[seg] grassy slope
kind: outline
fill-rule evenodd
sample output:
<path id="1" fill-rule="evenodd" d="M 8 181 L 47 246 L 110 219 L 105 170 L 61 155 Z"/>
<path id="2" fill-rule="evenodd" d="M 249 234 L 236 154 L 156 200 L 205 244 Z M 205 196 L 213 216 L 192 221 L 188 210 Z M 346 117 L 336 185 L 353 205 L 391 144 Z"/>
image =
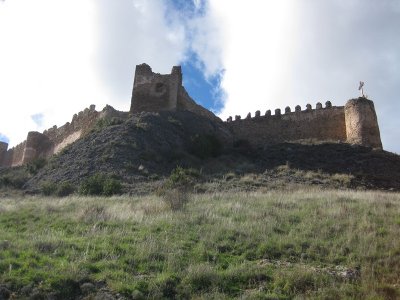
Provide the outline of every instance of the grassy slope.
<path id="1" fill-rule="evenodd" d="M 325 299 L 356 298 L 387 299 L 400 297 L 400 194 L 372 192 L 304 190 L 294 191 L 276 191 L 264 193 L 229 193 L 194 195 L 184 211 L 171 212 L 157 196 L 140 197 L 86 198 L 71 197 L 60 199 L 38 197 L 0 200 L 0 283 L 9 283 L 8 287 L 21 295 L 21 288 L 30 284 L 42 291 L 60 291 L 65 297 L 80 294 L 78 282 L 105 282 L 110 289 L 128 297 L 140 294 L 150 298 L 197 297 L 206 299 L 243 298 L 249 299 L 290 298 L 299 295 Z"/>

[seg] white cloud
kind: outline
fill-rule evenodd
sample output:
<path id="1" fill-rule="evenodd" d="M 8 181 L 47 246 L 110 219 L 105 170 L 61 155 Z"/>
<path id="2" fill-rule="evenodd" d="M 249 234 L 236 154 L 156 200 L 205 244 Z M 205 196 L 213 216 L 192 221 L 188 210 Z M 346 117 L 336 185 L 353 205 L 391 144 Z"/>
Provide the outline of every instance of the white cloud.
<path id="1" fill-rule="evenodd" d="M 79 1 L 75 0 L 62 2 L 49 0 L 32 1 L 26 0 L 5 1 L 0 7 L 0 80 L 1 84 L 0 93 L 1 104 L 0 117 L 0 126 L 2 133 L 9 137 L 11 146 L 21 142 L 25 139 L 28 131 L 35 130 L 42 130 L 55 124 L 61 125 L 71 119 L 74 112 L 81 110 L 94 101 L 102 98 L 101 92 L 97 88 L 99 84 L 94 74 L 95 44 L 97 33 L 93 25 L 96 12 L 92 1 Z M 36 114 L 43 114 L 42 127 L 30 117 Z"/>
<path id="2" fill-rule="evenodd" d="M 288 1 L 260 1 L 250 0 L 245 3 L 241 1 L 215 0 L 210 0 L 209 7 L 209 17 L 211 21 L 204 24 L 208 30 L 202 30 L 211 35 L 201 34 L 195 41 L 195 49 L 199 54 L 200 58 L 204 60 L 206 68 L 210 68 L 209 73 L 219 69 L 225 69 L 224 76 L 222 80 L 222 87 L 226 93 L 225 105 L 221 113 L 223 119 L 229 115 L 242 114 L 260 109 L 274 108 L 279 103 L 279 99 L 286 98 L 287 88 L 285 80 L 292 55 L 292 40 L 288 37 L 292 36 L 291 27 L 295 15 L 292 7 Z"/>
<path id="3" fill-rule="evenodd" d="M 118 1 L 102 0 L 71 0 L 65 1 L 43 0 L 14 0 L 1 3 L 0 8 L 0 131 L 10 139 L 10 147 L 25 140 L 28 131 L 36 130 L 40 131 L 52 127 L 55 123 L 59 126 L 70 120 L 73 115 L 93 103 L 100 109 L 107 103 L 119 109 L 128 110 L 135 65 L 145 62 L 150 64 L 156 72 L 170 72 L 171 67 L 183 59 L 186 49 L 184 26 L 179 22 L 167 22 L 167 3 L 157 0 L 122 0 Z M 43 115 L 42 123 L 35 121 L 31 115 Z"/>
<path id="4" fill-rule="evenodd" d="M 100 33 L 98 46 L 99 56 L 99 74 L 111 96 L 109 101 L 111 105 L 115 104 L 118 108 L 127 110 L 129 107 L 135 64 L 148 63 L 156 72 L 169 73 L 173 65 L 178 64 L 184 57 L 187 46 L 185 42 L 185 29 L 181 21 L 171 17 L 174 11 L 168 7 L 164 1 L 156 0 L 118 0 L 120 1 L 99 0 L 99 6 L 98 29 Z"/>
<path id="5" fill-rule="evenodd" d="M 219 73 L 223 70 L 224 66 L 222 59 L 222 52 L 224 49 L 224 40 L 222 35 L 221 24 L 219 24 L 220 18 L 217 12 L 211 9 L 207 9 L 207 13 L 193 17 L 187 21 L 187 35 L 190 45 L 190 50 L 196 53 L 202 65 L 197 66 L 204 71 L 206 77 L 209 77 Z"/>
<path id="6" fill-rule="evenodd" d="M 194 47 L 205 64 L 206 73 L 213 72 L 220 63 L 219 68 L 225 70 L 221 85 L 226 94 L 225 105 L 220 114 L 222 118 L 232 115 L 240 114 L 244 116 L 249 112 L 262 111 L 289 106 L 293 109 L 298 103 L 304 108 L 307 103 L 323 102 L 330 100 L 335 105 L 344 105 L 349 98 L 358 96 L 357 86 L 360 80 L 365 81 L 367 94 L 375 101 L 384 147 L 389 150 L 400 152 L 400 143 L 396 137 L 400 123 L 396 113 L 400 108 L 400 103 L 396 100 L 398 87 L 400 83 L 400 11 L 398 2 L 387 0 L 377 2 L 372 0 L 367 1 L 353 0 L 345 2 L 337 0 L 322 1 L 294 0 L 271 1 L 251 0 L 243 1 L 209 0 L 209 10 L 204 19 L 211 18 L 205 24 L 197 46 L 194 38 Z M 218 24 L 219 34 L 217 38 L 213 29 L 214 24 Z"/>

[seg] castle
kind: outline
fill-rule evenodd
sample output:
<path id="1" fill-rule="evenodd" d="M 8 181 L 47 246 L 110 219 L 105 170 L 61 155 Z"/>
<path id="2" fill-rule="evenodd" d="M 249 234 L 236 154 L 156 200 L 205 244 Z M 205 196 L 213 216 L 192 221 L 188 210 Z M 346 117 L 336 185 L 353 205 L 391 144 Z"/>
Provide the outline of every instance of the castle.
<path id="1" fill-rule="evenodd" d="M 110 106 L 106 106 L 102 111 L 96 111 L 94 104 L 73 116 L 72 120 L 59 128 L 55 126 L 41 133 L 33 131 L 28 133 L 27 139 L 15 147 L 8 149 L 8 143 L 0 142 L 0 167 L 8 167 L 19 166 L 30 162 L 38 158 L 47 158 L 59 152 L 68 145 L 89 133 L 96 125 L 99 120 L 112 118 L 127 119 L 132 114 L 144 112 L 175 111 L 188 111 L 223 124 L 232 137 L 232 142 L 240 140 L 246 140 L 254 146 L 261 147 L 271 144 L 283 142 L 293 142 L 301 140 L 330 141 L 347 143 L 382 149 L 379 127 L 373 102 L 365 98 L 350 99 L 344 106 L 333 106 L 328 100 L 323 108 L 322 103 L 317 103 L 314 110 L 309 103 L 303 111 L 300 106 L 296 106 L 293 112 L 287 106 L 283 115 L 279 109 L 275 109 L 274 116 L 269 109 L 263 116 L 260 111 L 256 111 L 253 118 L 250 113 L 243 120 L 240 116 L 230 117 L 224 123 L 211 112 L 196 103 L 188 94 L 182 84 L 182 76 L 181 67 L 173 66 L 171 74 L 161 74 L 153 73 L 151 67 L 145 64 L 136 65 L 130 111 L 126 112 L 117 111 Z"/>

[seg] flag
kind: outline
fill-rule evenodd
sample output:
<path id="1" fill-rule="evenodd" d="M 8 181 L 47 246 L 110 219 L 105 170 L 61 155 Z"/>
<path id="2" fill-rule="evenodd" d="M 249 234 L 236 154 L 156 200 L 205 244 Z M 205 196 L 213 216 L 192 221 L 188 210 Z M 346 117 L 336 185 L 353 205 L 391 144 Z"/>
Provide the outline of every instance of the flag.
<path id="1" fill-rule="evenodd" d="M 361 90 L 364 85 L 364 82 L 360 81 L 359 87 L 358 90 Z"/>

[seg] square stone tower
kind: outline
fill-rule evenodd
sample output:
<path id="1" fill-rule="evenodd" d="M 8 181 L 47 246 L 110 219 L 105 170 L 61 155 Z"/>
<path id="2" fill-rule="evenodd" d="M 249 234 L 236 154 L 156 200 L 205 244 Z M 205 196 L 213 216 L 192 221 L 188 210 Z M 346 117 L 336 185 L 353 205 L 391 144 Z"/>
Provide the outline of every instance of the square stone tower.
<path id="1" fill-rule="evenodd" d="M 130 113 L 136 113 L 144 111 L 150 112 L 165 111 L 165 110 L 172 111 L 177 110 L 179 93 L 182 85 L 182 74 L 180 66 L 174 66 L 172 69 L 171 74 L 163 74 L 153 73 L 151 67 L 146 64 L 136 65 L 136 69 L 132 94 Z"/>

